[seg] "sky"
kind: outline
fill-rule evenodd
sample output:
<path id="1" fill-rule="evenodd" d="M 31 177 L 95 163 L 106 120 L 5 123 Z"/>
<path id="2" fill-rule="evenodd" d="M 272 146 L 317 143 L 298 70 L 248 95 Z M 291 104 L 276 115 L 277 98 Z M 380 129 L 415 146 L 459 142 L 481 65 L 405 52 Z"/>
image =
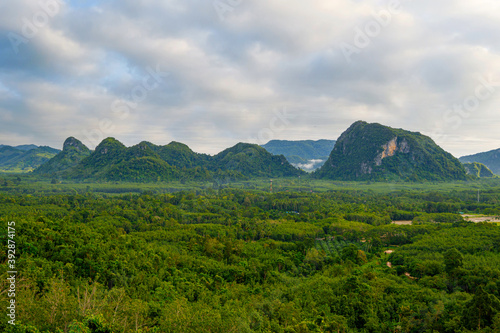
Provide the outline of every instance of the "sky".
<path id="1" fill-rule="evenodd" d="M 423 133 L 457 157 L 500 148 L 500 39 L 500 2 L 496 0 L 386 0 L 118 0 L 2 0 L 0 4 L 0 144 L 16 145 L 33 143 L 61 149 L 66 137 L 74 136 L 92 149 L 105 137 L 113 137 L 130 146 L 146 140 L 162 146 L 172 141 L 184 142 L 197 152 L 215 154 L 239 142 L 263 144 L 270 140 L 336 139 L 355 121 L 362 120 Z"/>

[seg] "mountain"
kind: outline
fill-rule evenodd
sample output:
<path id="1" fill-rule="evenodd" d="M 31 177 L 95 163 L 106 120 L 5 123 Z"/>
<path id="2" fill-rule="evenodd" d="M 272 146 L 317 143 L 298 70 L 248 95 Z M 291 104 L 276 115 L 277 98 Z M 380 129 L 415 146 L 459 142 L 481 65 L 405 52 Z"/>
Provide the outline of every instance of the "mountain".
<path id="1" fill-rule="evenodd" d="M 50 176 L 55 176 L 68 169 L 77 165 L 83 159 L 91 154 L 91 152 L 82 142 L 77 139 L 73 137 L 68 137 L 70 138 L 66 139 L 63 145 L 63 150 L 51 159 L 37 168 L 33 173 L 43 175 Z"/>
<path id="2" fill-rule="evenodd" d="M 480 178 L 488 178 L 495 177 L 495 174 L 487 167 L 483 164 L 481 163 L 474 162 L 470 163 L 465 163 L 463 164 L 467 172 L 467 174 L 470 174 L 476 176 Z"/>
<path id="3" fill-rule="evenodd" d="M 7 147 L 11 147 L 16 149 L 19 150 L 24 151 L 28 151 L 40 147 L 33 144 L 24 145 L 12 146 L 4 145 L 0 144 L 0 148 Z"/>
<path id="4" fill-rule="evenodd" d="M 63 174 L 63 178 L 84 179 L 109 180 L 116 181 L 122 180 L 131 181 L 145 181 L 170 180 L 174 178 L 176 170 L 171 166 L 160 158 L 158 154 L 152 149 L 153 144 L 146 142 L 142 142 L 132 147 L 128 148 L 116 139 L 112 138 L 107 138 L 101 142 L 91 154 L 83 159 L 75 166 Z"/>
<path id="5" fill-rule="evenodd" d="M 246 176 L 271 177 L 278 177 L 297 176 L 305 173 L 304 172 L 292 166 L 283 155 L 273 155 L 261 146 L 255 144 L 240 143 L 221 152 L 213 157 L 214 164 L 215 168 L 228 171 L 237 171 Z"/>
<path id="6" fill-rule="evenodd" d="M 151 148 L 158 154 L 160 158 L 168 163 L 173 166 L 175 166 L 178 168 L 191 168 L 199 166 L 204 166 L 208 167 L 211 162 L 211 156 L 209 155 L 196 153 L 191 150 L 188 146 L 182 143 L 176 142 L 172 142 L 167 145 L 163 146 L 156 146 L 151 143 Z"/>
<path id="7" fill-rule="evenodd" d="M 25 145 L 16 147 L 1 145 L 0 150 L 0 171 L 9 172 L 19 172 L 23 173 L 32 171 L 58 154 L 59 150 L 46 146 Z"/>
<path id="8" fill-rule="evenodd" d="M 435 144 L 433 140 L 417 132 L 411 132 L 401 129 L 396 129 L 376 123 L 369 124 L 363 121 L 358 121 L 351 125 L 338 139 L 326 163 L 312 175 L 317 178 L 345 180 L 362 180 L 391 181 L 406 180 L 410 181 L 437 180 L 460 180 L 466 178 L 466 172 L 462 164 L 454 157 Z"/>
<path id="9" fill-rule="evenodd" d="M 500 175 L 500 149 L 497 149 L 486 152 L 460 157 L 459 160 L 463 163 L 467 163 L 476 162 L 481 163 L 488 167 L 494 174 Z"/>
<path id="10" fill-rule="evenodd" d="M 322 166 L 327 159 L 334 146 L 336 141 L 332 140 L 323 140 L 325 139 L 315 141 L 311 140 L 287 141 L 289 140 L 273 140 L 261 146 L 274 155 L 284 155 L 287 160 L 293 165 L 307 171 L 312 171 Z"/>
<path id="11" fill-rule="evenodd" d="M 164 146 L 158 146 L 145 141 L 131 147 L 127 147 L 114 138 L 108 138 L 102 141 L 92 153 L 79 141 L 74 138 L 68 138 L 65 143 L 63 151 L 44 165 L 37 169 L 36 173 L 48 176 L 58 176 L 62 178 L 81 180 L 85 179 L 119 181 L 165 181 L 179 179 L 205 180 L 246 178 L 254 176 L 273 177 L 293 176 L 305 173 L 295 168 L 282 156 L 274 156 L 258 145 L 240 143 L 214 156 L 195 153 L 187 146 L 181 143 L 173 142 Z"/>

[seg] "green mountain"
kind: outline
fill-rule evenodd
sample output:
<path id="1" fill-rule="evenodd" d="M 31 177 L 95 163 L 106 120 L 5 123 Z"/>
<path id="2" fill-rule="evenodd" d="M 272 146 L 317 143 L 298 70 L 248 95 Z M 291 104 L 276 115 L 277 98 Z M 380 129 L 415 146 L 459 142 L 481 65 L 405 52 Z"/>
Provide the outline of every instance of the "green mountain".
<path id="1" fill-rule="evenodd" d="M 497 149 L 486 152 L 460 157 L 459 160 L 463 163 L 467 163 L 476 162 L 481 163 L 488 167 L 494 174 L 500 175 L 500 149 Z"/>
<path id="2" fill-rule="evenodd" d="M 369 124 L 359 120 L 353 124 L 340 136 L 326 163 L 314 173 L 314 177 L 320 178 L 344 180 L 359 180 L 392 181 L 405 180 L 412 181 L 435 180 L 457 180 L 466 178 L 466 172 L 463 166 L 458 160 L 434 143 L 432 139 L 417 132 L 411 132 L 401 129 L 396 129 L 375 123 Z"/>
<path id="3" fill-rule="evenodd" d="M 0 148 L 0 171 L 7 172 L 19 172 L 23 173 L 32 171 L 58 154 L 60 150 L 45 146 L 26 145 L 14 147 L 2 145 Z"/>
<path id="4" fill-rule="evenodd" d="M 274 156 L 258 145 L 246 144 L 241 143 L 214 156 L 195 153 L 187 146 L 181 143 L 173 142 L 164 146 L 158 146 L 148 142 L 142 142 L 132 147 L 127 147 L 113 137 L 103 140 L 92 153 L 80 142 L 73 138 L 68 138 L 65 143 L 63 151 L 36 171 L 39 174 L 64 178 L 82 180 L 87 179 L 117 181 L 165 181 L 178 179 L 203 180 L 240 179 L 254 176 L 271 177 L 278 177 L 299 175 L 304 172 L 290 165 L 283 156 Z"/>
<path id="5" fill-rule="evenodd" d="M 14 148 L 18 150 L 25 151 L 27 151 L 38 148 L 39 146 L 33 144 L 30 144 L 26 145 L 10 146 L 4 145 L 0 145 L 0 148 L 6 147 L 10 147 Z"/>
<path id="6" fill-rule="evenodd" d="M 284 155 L 287 160 L 293 165 L 307 171 L 312 171 L 322 166 L 327 159 L 334 146 L 336 141 L 332 140 L 316 140 L 318 141 L 308 140 L 291 141 L 285 140 L 273 140 L 261 146 L 274 155 Z"/>
<path id="7" fill-rule="evenodd" d="M 474 162 L 470 163 L 465 163 L 463 164 L 468 174 L 476 176 L 480 178 L 487 178 L 496 177 L 494 173 L 487 167 L 483 164 L 481 163 Z"/>
<path id="8" fill-rule="evenodd" d="M 68 137 L 70 138 L 66 139 L 63 145 L 63 150 L 58 154 L 36 169 L 33 173 L 48 176 L 55 176 L 60 175 L 64 171 L 68 169 L 77 165 L 83 159 L 91 154 L 91 151 L 81 142 L 77 139 L 73 137 Z"/>
<path id="9" fill-rule="evenodd" d="M 152 149 L 153 144 L 146 142 L 142 142 L 132 147 L 128 148 L 114 138 L 107 138 L 101 142 L 91 154 L 83 159 L 75 166 L 64 173 L 63 178 L 84 179 L 109 180 L 116 181 L 122 180 L 133 181 L 145 181 L 166 180 L 173 179 L 176 170 L 171 166 L 160 158 L 158 154 Z"/>
<path id="10" fill-rule="evenodd" d="M 151 148 L 158 154 L 160 158 L 168 163 L 173 166 L 175 166 L 178 168 L 193 168 L 198 166 L 202 166 L 209 167 L 211 162 L 211 156 L 209 155 L 196 153 L 191 150 L 188 146 L 182 143 L 176 142 L 172 142 L 167 145 L 163 146 L 156 146 L 151 143 Z"/>
<path id="11" fill-rule="evenodd" d="M 278 177 L 297 176 L 305 173 L 304 172 L 292 166 L 283 155 L 273 155 L 259 145 L 244 143 L 238 143 L 238 144 L 215 155 L 213 159 L 215 168 L 228 171 L 237 171 L 246 176 L 271 177 Z"/>

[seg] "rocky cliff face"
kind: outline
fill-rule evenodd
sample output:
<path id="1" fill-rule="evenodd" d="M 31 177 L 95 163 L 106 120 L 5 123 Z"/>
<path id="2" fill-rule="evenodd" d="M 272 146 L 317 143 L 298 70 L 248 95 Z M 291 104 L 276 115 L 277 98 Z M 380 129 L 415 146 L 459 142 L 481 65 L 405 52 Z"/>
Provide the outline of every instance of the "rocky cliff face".
<path id="1" fill-rule="evenodd" d="M 393 156 L 398 152 L 405 154 L 410 153 L 410 147 L 408 142 L 404 138 L 398 141 L 398 137 L 395 137 L 382 146 L 383 150 L 375 159 L 375 165 L 378 166 L 382 165 L 382 159 Z"/>

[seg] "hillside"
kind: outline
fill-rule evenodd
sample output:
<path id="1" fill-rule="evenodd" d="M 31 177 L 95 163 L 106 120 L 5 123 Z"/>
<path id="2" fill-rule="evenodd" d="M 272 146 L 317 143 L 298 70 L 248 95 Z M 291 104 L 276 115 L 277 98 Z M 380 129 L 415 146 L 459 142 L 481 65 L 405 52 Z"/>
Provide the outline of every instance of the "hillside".
<path id="1" fill-rule="evenodd" d="M 476 162 L 481 163 L 488 167 L 494 174 L 500 175 L 500 149 L 497 149 L 486 152 L 460 157 L 459 160 L 463 163 L 467 163 Z"/>
<path id="2" fill-rule="evenodd" d="M 495 174 L 487 167 L 483 164 L 481 163 L 473 162 L 471 163 L 465 163 L 463 164 L 467 172 L 467 174 L 473 175 L 479 178 L 488 178 L 495 177 Z"/>
<path id="3" fill-rule="evenodd" d="M 401 129 L 396 129 L 375 123 L 371 124 L 362 121 L 358 121 L 351 125 L 339 138 L 326 163 L 312 175 L 317 178 L 344 180 L 406 181 L 445 180 L 466 179 L 466 171 L 459 161 L 434 143 L 432 139 L 417 132 L 411 132 Z"/>
<path id="4" fill-rule="evenodd" d="M 0 148 L 0 171 L 9 172 L 18 172 L 23 173 L 32 171 L 58 154 L 60 150 L 45 146 L 26 145 L 14 147 L 3 145 Z"/>
<path id="5" fill-rule="evenodd" d="M 258 145 L 240 143 L 214 156 L 194 152 L 185 144 L 174 142 L 164 146 L 159 146 L 145 141 L 131 147 L 127 147 L 114 138 L 108 138 L 102 141 L 92 153 L 79 141 L 74 138 L 68 138 L 61 153 L 36 170 L 37 174 L 48 176 L 57 176 L 64 179 L 90 180 L 129 181 L 147 182 L 151 181 L 186 180 L 218 180 L 239 179 L 258 176 L 263 177 L 280 177 L 300 175 L 304 172 L 295 168 L 282 156 L 274 156 Z"/>
<path id="6" fill-rule="evenodd" d="M 238 144 L 215 155 L 213 159 L 215 168 L 228 171 L 230 170 L 237 171 L 246 176 L 273 177 L 278 177 L 297 176 L 305 173 L 294 167 L 288 162 L 284 156 L 280 155 L 273 155 L 263 148 L 255 144 L 239 143 Z"/>
<path id="7" fill-rule="evenodd" d="M 58 154 L 54 157 L 39 167 L 33 172 L 37 174 L 49 176 L 56 176 L 60 174 L 64 171 L 68 169 L 77 165 L 83 159 L 91 154 L 91 152 L 84 144 L 74 137 L 69 137 L 71 138 L 66 139 L 63 145 L 63 150 Z"/>
<path id="8" fill-rule="evenodd" d="M 158 154 L 160 158 L 169 164 L 178 168 L 191 168 L 203 166 L 209 168 L 211 161 L 211 156 L 205 154 L 201 154 L 193 152 L 188 146 L 182 143 L 176 142 L 172 142 L 167 145 L 163 146 L 158 146 L 151 144 L 151 148 Z"/>
<path id="9" fill-rule="evenodd" d="M 116 139 L 112 138 L 107 138 L 101 142 L 91 154 L 83 159 L 75 166 L 64 173 L 63 178 L 105 180 L 118 181 L 122 180 L 133 181 L 157 181 L 170 180 L 174 178 L 176 174 L 176 170 L 171 166 L 160 158 L 158 154 L 153 151 L 151 142 L 142 142 L 132 147 L 128 148 Z"/>
<path id="10" fill-rule="evenodd" d="M 274 155 L 284 155 L 287 160 L 293 165 L 307 171 L 312 171 L 322 166 L 327 159 L 335 144 L 335 140 L 316 140 L 318 141 L 308 140 L 293 141 L 283 140 L 273 140 L 261 146 Z"/>

